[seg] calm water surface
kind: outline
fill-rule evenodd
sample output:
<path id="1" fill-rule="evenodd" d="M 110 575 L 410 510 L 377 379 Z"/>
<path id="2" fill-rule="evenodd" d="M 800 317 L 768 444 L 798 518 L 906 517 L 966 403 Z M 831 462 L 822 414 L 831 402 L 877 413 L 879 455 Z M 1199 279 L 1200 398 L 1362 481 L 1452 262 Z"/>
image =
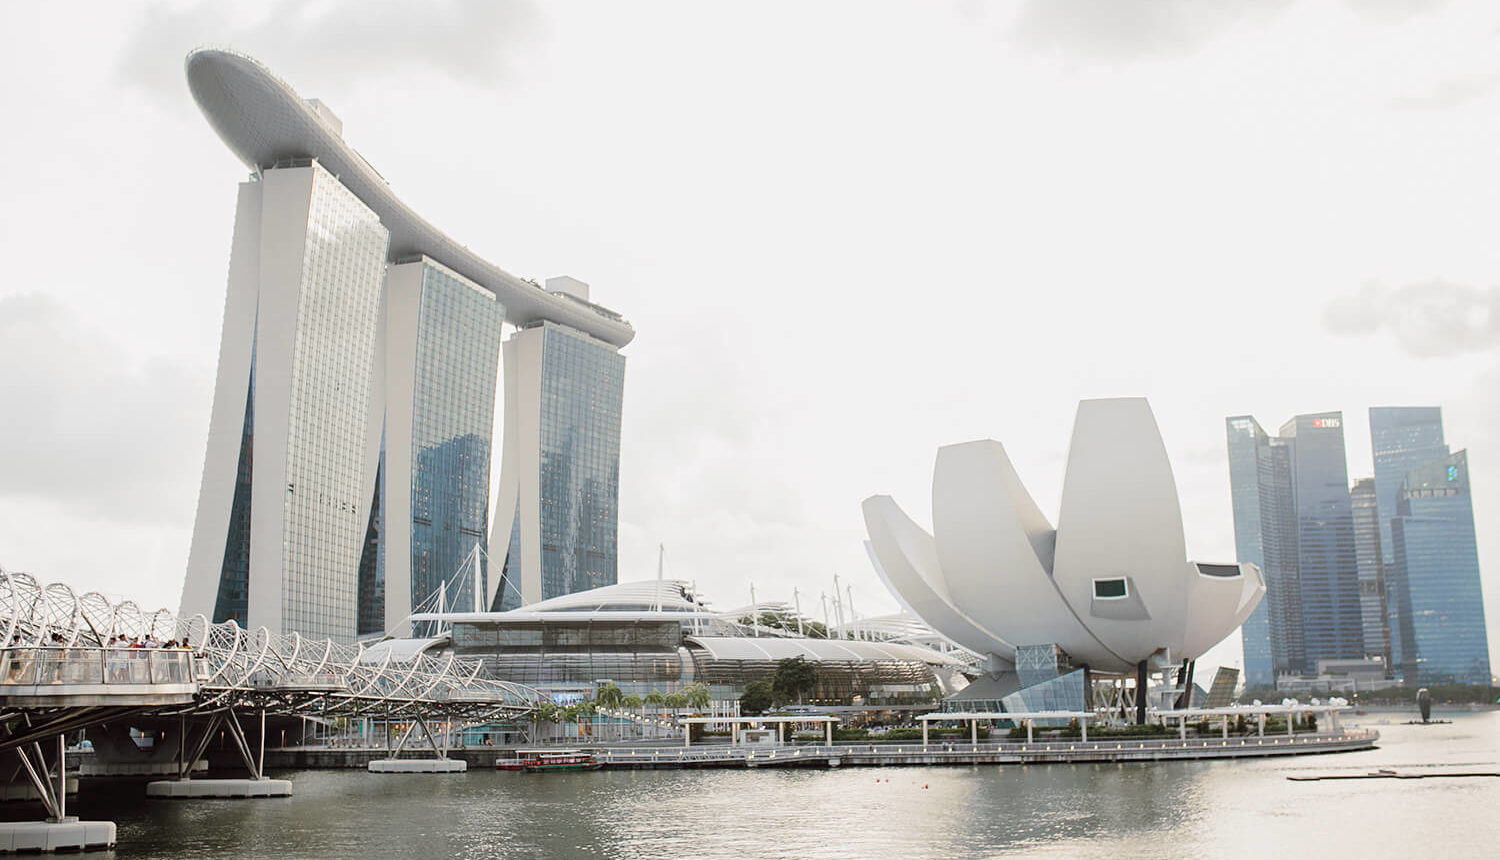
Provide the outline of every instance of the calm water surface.
<path id="1" fill-rule="evenodd" d="M 118 822 L 120 847 L 109 856 L 121 858 L 573 858 L 978 858 L 1034 855 L 1093 858 L 1441 857 L 1500 857 L 1500 778 L 1291 782 L 1285 777 L 1301 773 L 1361 773 L 1381 767 L 1500 770 L 1500 712 L 1448 715 L 1454 724 L 1437 726 L 1380 725 L 1381 714 L 1362 718 L 1382 732 L 1380 749 L 1359 753 L 1256 760 L 1113 765 L 994 766 L 965 768 L 857 768 L 827 771 L 657 771 L 532 775 L 479 771 L 458 775 L 372 775 L 355 771 L 305 771 L 277 774 L 293 780 L 296 796 L 286 800 L 146 801 L 141 783 L 88 783 L 71 812 Z"/>

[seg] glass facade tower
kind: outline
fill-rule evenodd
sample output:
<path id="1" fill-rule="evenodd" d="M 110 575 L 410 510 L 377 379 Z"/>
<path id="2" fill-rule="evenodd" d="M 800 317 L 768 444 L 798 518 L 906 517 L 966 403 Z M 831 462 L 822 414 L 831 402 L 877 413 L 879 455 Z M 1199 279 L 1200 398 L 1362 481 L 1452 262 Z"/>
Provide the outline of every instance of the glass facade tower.
<path id="1" fill-rule="evenodd" d="M 1390 572 L 1392 598 L 1390 609 L 1392 639 L 1402 677 L 1407 684 L 1489 684 L 1490 668 L 1466 452 L 1461 451 L 1408 471 L 1398 491 L 1397 515 L 1390 522 L 1394 554 Z"/>
<path id="2" fill-rule="evenodd" d="M 1445 440 L 1440 407 L 1371 407 L 1369 413 L 1374 473 L 1381 532 L 1382 559 L 1393 559 L 1393 550 L 1390 520 L 1397 515 L 1401 486 L 1410 470 L 1447 456 L 1449 452 Z"/>
<path id="3" fill-rule="evenodd" d="M 1226 419 L 1237 557 L 1240 563 L 1254 563 L 1261 569 L 1268 593 L 1241 628 L 1247 684 L 1253 687 L 1271 687 L 1279 674 L 1295 671 L 1304 663 L 1295 518 L 1293 502 L 1291 447 L 1289 440 L 1269 436 L 1252 416 L 1236 416 Z"/>
<path id="4" fill-rule="evenodd" d="M 384 430 L 377 492 L 369 529 L 379 537 L 367 543 L 361 566 L 362 609 L 360 635 L 397 629 L 410 609 L 441 593 L 448 608 L 475 606 L 475 575 L 459 575 L 465 567 L 480 578 L 478 594 L 484 594 L 483 565 L 473 570 L 471 557 L 487 552 L 491 447 L 501 331 L 505 310 L 493 294 L 429 258 L 391 265 L 386 284 Z M 383 600 L 400 587 L 400 598 L 387 610 Z"/>
<path id="5" fill-rule="evenodd" d="M 1347 483 L 1341 414 L 1334 412 L 1297 416 L 1282 426 L 1280 436 L 1270 437 L 1251 416 L 1236 416 L 1226 419 L 1238 561 L 1258 564 L 1267 583 L 1267 596 L 1243 627 L 1247 684 L 1269 687 L 1281 673 L 1315 673 L 1318 660 L 1358 658 L 1365 652 L 1351 499 Z"/>
<path id="6" fill-rule="evenodd" d="M 1292 453 L 1293 492 L 1297 526 L 1298 570 L 1304 653 L 1302 672 L 1316 673 L 1318 660 L 1357 659 L 1364 656 L 1364 630 L 1361 612 L 1358 568 L 1341 412 L 1297 416 L 1282 426 L 1281 437 L 1293 440 Z"/>
<path id="7" fill-rule="evenodd" d="M 1365 650 L 1367 656 L 1381 659 L 1389 672 L 1391 666 L 1389 636 L 1386 607 L 1386 588 L 1379 535 L 1379 519 L 1374 478 L 1366 478 L 1355 482 L 1350 491 L 1352 507 Z"/>
<path id="8" fill-rule="evenodd" d="M 356 571 L 368 521 L 369 473 L 362 457 L 375 388 L 377 332 L 389 234 L 374 212 L 316 161 L 302 158 L 262 170 L 241 187 L 209 447 L 184 596 L 184 608 L 252 626 L 345 640 L 354 638 L 358 600 Z"/>
<path id="9" fill-rule="evenodd" d="M 548 322 L 517 331 L 505 344 L 506 424 L 501 487 L 490 543 L 506 548 L 490 598 L 492 607 L 508 609 L 541 600 L 617 582 L 618 497 L 620 433 L 625 361 L 616 348 L 567 327 Z"/>

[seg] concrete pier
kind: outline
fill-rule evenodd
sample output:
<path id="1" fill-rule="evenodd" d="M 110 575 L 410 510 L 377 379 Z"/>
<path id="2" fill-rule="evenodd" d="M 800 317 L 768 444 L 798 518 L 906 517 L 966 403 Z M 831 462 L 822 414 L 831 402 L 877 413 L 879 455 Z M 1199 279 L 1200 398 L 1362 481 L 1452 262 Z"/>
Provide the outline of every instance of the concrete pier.
<path id="1" fill-rule="evenodd" d="M 83 821 L 70 817 L 55 821 L 0 822 L 0 854 L 23 853 L 47 853 L 63 851 L 72 852 L 113 848 L 116 844 L 116 824 L 108 821 Z"/>
<path id="2" fill-rule="evenodd" d="M 264 778 L 260 779 L 212 779 L 160 780 L 147 783 L 147 797 L 169 799 L 225 798 L 263 798 L 292 796 L 292 783 L 288 780 Z"/>
<path id="3" fill-rule="evenodd" d="M 468 765 L 464 760 L 443 758 L 441 759 L 381 759 L 368 762 L 367 769 L 369 773 L 461 773 L 467 771 Z"/>

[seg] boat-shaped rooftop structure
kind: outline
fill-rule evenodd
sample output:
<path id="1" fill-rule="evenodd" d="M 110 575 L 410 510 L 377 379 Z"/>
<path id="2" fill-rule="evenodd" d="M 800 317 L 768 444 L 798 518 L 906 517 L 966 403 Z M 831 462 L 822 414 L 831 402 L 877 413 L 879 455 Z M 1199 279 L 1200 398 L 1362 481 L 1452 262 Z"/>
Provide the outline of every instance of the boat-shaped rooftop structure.
<path id="1" fill-rule="evenodd" d="M 253 58 L 232 51 L 206 47 L 193 51 L 185 61 L 190 91 L 208 121 L 228 147 L 248 168 L 258 171 L 304 159 L 315 159 L 376 213 L 390 234 L 389 255 L 393 261 L 427 255 L 493 293 L 505 308 L 507 321 L 519 326 L 546 320 L 569 326 L 616 347 L 627 345 L 635 335 L 632 326 L 618 313 L 571 295 L 550 291 L 507 272 L 445 235 L 395 196 L 385 179 L 343 139 L 338 121 L 318 102 L 305 99 Z"/>

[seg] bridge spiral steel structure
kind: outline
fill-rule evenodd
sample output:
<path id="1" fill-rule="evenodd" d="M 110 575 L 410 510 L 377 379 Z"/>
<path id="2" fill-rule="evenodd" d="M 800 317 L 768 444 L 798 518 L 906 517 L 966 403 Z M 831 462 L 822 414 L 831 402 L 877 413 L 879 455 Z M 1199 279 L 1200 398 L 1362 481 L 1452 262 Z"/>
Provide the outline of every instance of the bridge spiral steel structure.
<path id="1" fill-rule="evenodd" d="M 524 719 L 534 712 L 542 696 L 530 687 L 483 677 L 481 662 L 418 653 L 402 654 L 384 644 L 366 647 L 240 628 L 234 621 L 212 624 L 201 614 L 183 618 L 165 609 L 149 611 L 130 601 L 115 602 L 94 591 L 80 595 L 63 583 L 42 584 L 31 575 L 0 569 L 0 655 L 0 721 L 6 724 L 25 713 L 28 726 L 44 712 L 53 712 L 49 724 L 65 710 L 149 712 L 158 716 L 208 714 L 230 710 L 253 710 L 278 715 L 331 718 L 368 716 L 388 720 L 435 719 L 473 721 Z M 129 639 L 188 642 L 185 648 L 158 650 L 108 647 L 117 635 Z M 0 748 L 14 745 L 17 733 L 0 731 Z"/>

